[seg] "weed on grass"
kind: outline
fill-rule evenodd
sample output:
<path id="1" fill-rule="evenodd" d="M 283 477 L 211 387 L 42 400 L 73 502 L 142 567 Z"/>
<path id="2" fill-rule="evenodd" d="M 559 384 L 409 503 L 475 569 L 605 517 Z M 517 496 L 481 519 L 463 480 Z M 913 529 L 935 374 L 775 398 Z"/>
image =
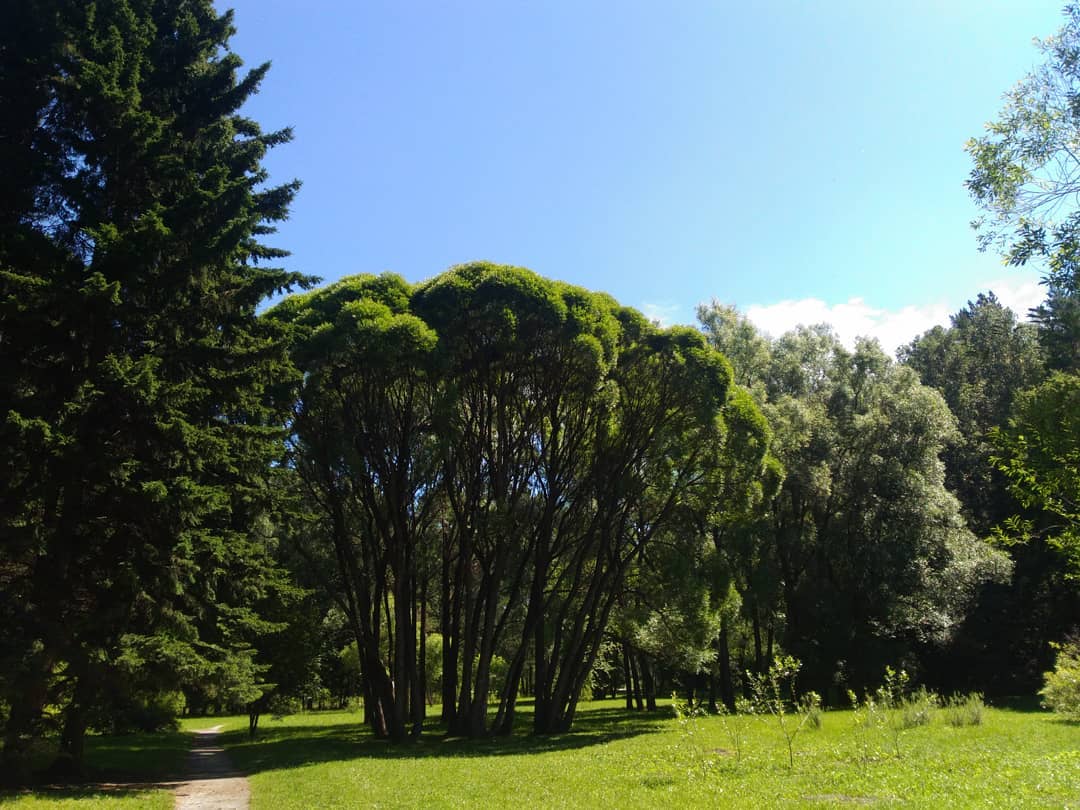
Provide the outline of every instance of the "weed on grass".
<path id="1" fill-rule="evenodd" d="M 978 693 L 970 693 L 966 695 L 953 695 L 946 699 L 944 706 L 944 715 L 947 723 L 954 727 L 977 726 L 982 724 L 985 706 L 982 695 Z"/>

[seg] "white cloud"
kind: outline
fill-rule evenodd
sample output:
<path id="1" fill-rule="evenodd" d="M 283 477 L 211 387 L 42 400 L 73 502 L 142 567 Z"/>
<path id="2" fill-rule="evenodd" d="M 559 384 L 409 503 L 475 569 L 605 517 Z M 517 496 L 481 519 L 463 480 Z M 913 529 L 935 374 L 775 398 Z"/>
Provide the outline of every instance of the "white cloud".
<path id="1" fill-rule="evenodd" d="M 801 324 L 806 325 L 828 323 L 846 346 L 853 347 L 857 337 L 877 338 L 885 351 L 891 353 L 916 336 L 938 324 L 947 324 L 950 315 L 954 310 L 944 302 L 904 307 L 898 310 L 890 310 L 871 307 L 861 298 L 851 298 L 845 303 L 830 305 L 820 299 L 810 298 L 798 300 L 788 300 L 770 305 L 753 305 L 746 310 L 747 317 L 762 330 L 775 337 Z"/>
<path id="2" fill-rule="evenodd" d="M 780 301 L 774 304 L 749 306 L 745 311 L 746 316 L 761 330 L 776 337 L 800 325 L 829 324 L 846 346 L 853 347 L 857 337 L 877 338 L 885 351 L 891 353 L 935 325 L 949 325 L 950 317 L 966 305 L 966 301 L 949 302 L 942 300 L 930 303 L 906 306 L 895 310 L 871 307 L 862 298 L 854 297 L 844 303 L 830 304 L 816 298 Z M 1026 320 L 1028 309 L 1040 303 L 1045 298 L 1045 289 L 1030 275 L 1019 274 L 1015 277 L 997 279 L 985 282 L 970 296 L 973 300 L 979 292 L 993 291 L 1001 303 L 1012 309 L 1020 320 Z"/>
<path id="3" fill-rule="evenodd" d="M 690 322 L 680 316 L 681 306 L 667 301 L 647 302 L 641 305 L 640 310 L 649 320 L 658 322 L 661 327 L 668 327 L 676 323 L 683 323 Z"/>
<path id="4" fill-rule="evenodd" d="M 1014 311 L 1020 320 L 1027 320 L 1027 313 L 1029 309 L 1036 306 L 1046 298 L 1046 289 L 1030 273 L 1018 272 L 1014 277 L 1002 278 L 985 282 L 981 286 L 981 290 L 992 290 L 1001 303 Z"/>

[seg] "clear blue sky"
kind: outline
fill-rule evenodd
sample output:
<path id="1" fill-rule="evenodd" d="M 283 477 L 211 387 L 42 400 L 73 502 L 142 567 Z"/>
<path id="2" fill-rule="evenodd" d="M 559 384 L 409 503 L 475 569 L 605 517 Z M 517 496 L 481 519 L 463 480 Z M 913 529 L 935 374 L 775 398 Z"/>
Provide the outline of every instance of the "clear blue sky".
<path id="1" fill-rule="evenodd" d="M 302 179 L 304 186 L 275 243 L 294 252 L 288 266 L 333 280 L 350 273 L 392 270 L 415 282 L 462 261 L 484 259 L 526 266 L 546 275 L 609 292 L 623 302 L 677 321 L 690 320 L 695 303 L 715 297 L 745 309 L 816 297 L 829 308 L 857 298 L 877 310 L 960 306 L 990 278 L 1035 279 L 1032 271 L 1005 271 L 996 257 L 978 254 L 968 222 L 977 214 L 962 185 L 970 166 L 962 144 L 998 113 L 1002 94 L 1041 59 L 1031 37 L 1052 35 L 1061 25 L 1061 0 L 852 2 L 710 2 L 690 0 L 436 2 L 235 0 L 237 34 L 231 46 L 251 66 L 269 58 L 274 66 L 247 111 L 267 128 L 294 126 L 295 142 L 274 150 L 267 164 L 275 180 Z"/>

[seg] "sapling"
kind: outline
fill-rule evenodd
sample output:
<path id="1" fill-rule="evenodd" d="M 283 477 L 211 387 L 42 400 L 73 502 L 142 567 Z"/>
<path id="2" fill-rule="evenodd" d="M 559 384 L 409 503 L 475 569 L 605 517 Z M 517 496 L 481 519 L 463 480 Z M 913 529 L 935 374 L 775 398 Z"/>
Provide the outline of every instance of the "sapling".
<path id="1" fill-rule="evenodd" d="M 776 656 L 766 673 L 761 674 L 747 673 L 757 710 L 761 713 L 767 712 L 775 717 L 787 744 L 789 756 L 789 767 L 793 767 L 793 741 L 820 708 L 820 696 L 813 692 L 808 692 L 801 703 L 796 696 L 796 679 L 802 663 L 792 656 Z"/>
<path id="2" fill-rule="evenodd" d="M 880 722 L 880 713 L 875 698 L 870 693 L 866 693 L 861 703 L 853 690 L 848 689 L 847 694 L 853 710 L 853 718 L 855 733 L 860 751 L 860 761 L 864 763 L 869 762 L 871 750 L 871 742 L 873 731 Z"/>
<path id="3" fill-rule="evenodd" d="M 723 727 L 731 743 L 737 761 L 741 761 L 741 756 L 747 723 L 754 713 L 754 706 L 752 702 L 740 696 L 735 702 L 735 712 L 730 712 L 722 703 L 718 709 Z"/>
<path id="4" fill-rule="evenodd" d="M 883 684 L 877 690 L 877 702 L 883 711 L 885 726 L 890 735 L 894 751 L 897 758 L 901 757 L 899 745 L 900 734 L 907 728 L 905 721 L 905 695 L 909 681 L 909 677 L 905 670 L 895 670 L 890 666 L 886 666 Z"/>
<path id="5" fill-rule="evenodd" d="M 687 769 L 687 776 L 693 778 L 696 772 L 700 772 L 700 776 L 705 776 L 715 763 L 714 759 L 706 754 L 699 740 L 701 732 L 698 720 L 705 714 L 699 702 L 691 699 L 685 702 L 679 700 L 677 695 L 673 693 L 671 704 L 681 731 L 679 749 L 688 756 L 691 762 L 691 767 Z"/>

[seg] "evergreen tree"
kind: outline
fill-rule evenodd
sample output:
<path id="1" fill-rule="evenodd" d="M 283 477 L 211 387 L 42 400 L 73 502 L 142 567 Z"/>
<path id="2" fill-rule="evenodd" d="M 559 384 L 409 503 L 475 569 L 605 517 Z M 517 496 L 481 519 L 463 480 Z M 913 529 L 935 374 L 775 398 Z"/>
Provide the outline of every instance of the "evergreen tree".
<path id="1" fill-rule="evenodd" d="M 285 214 L 298 184 L 268 187 L 261 163 L 267 149 L 290 139 L 289 131 L 266 133 L 238 111 L 263 80 L 268 64 L 241 75 L 239 58 L 228 50 L 233 18 L 216 13 L 211 0 L 30 0 L 6 4 L 0 37 L 0 282 L 0 440 L 6 451 L 0 464 L 0 684 L 6 709 L 3 759 L 6 772 L 25 775 L 25 752 L 46 704 L 61 707 L 63 752 L 80 767 L 83 733 L 118 670 L 147 667 L 182 675 L 243 658 L 253 635 L 270 630 L 244 607 L 276 587 L 262 575 L 273 566 L 257 522 L 265 507 L 268 472 L 282 437 L 268 382 L 290 373 L 277 325 L 255 317 L 256 308 L 267 296 L 305 279 L 264 264 L 285 254 L 259 242 Z M 200 643 L 198 630 L 212 621 L 217 637 Z"/>

